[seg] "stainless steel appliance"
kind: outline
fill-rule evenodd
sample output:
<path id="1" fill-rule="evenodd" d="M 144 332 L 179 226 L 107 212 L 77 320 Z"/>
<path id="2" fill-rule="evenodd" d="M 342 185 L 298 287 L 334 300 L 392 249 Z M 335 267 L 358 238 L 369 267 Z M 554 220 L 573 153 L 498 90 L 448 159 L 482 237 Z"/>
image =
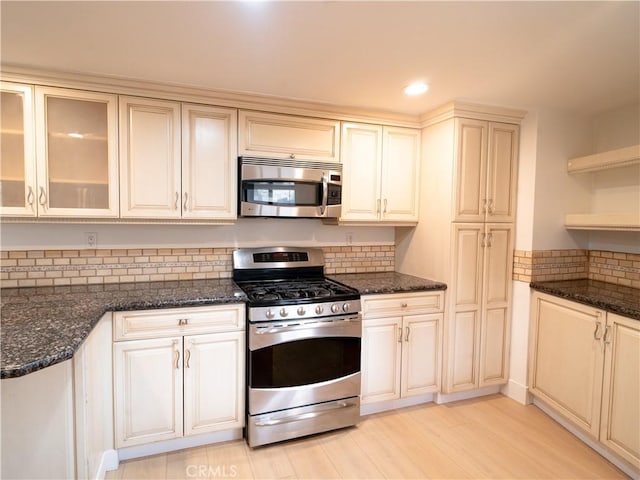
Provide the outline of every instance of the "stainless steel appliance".
<path id="1" fill-rule="evenodd" d="M 361 330 L 360 295 L 356 290 L 324 277 L 323 271 L 324 259 L 322 249 L 284 247 L 235 250 L 233 255 L 234 280 L 248 296 L 247 311 L 248 324 L 247 333 L 247 441 L 251 447 L 357 424 L 359 417 Z"/>
<path id="2" fill-rule="evenodd" d="M 341 213 L 342 169 L 341 164 L 299 161 L 295 160 L 267 159 L 248 157 L 239 157 L 239 197 L 238 208 L 240 216 L 285 217 L 324 218 L 339 218 Z"/>

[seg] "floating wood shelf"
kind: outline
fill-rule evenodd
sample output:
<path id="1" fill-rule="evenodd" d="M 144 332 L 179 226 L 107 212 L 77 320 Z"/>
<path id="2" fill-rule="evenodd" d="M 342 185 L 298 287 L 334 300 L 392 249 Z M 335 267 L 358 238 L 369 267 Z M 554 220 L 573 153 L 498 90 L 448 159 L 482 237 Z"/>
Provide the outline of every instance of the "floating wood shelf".
<path id="1" fill-rule="evenodd" d="M 569 214 L 565 215 L 565 228 L 570 229 L 597 230 L 622 231 L 640 231 L 640 214 L 636 213 L 617 213 L 613 214 Z"/>
<path id="2" fill-rule="evenodd" d="M 595 154 L 571 159 L 568 162 L 568 173 L 578 173 L 589 172 L 626 166 L 640 163 L 640 144 L 623 148 Z"/>

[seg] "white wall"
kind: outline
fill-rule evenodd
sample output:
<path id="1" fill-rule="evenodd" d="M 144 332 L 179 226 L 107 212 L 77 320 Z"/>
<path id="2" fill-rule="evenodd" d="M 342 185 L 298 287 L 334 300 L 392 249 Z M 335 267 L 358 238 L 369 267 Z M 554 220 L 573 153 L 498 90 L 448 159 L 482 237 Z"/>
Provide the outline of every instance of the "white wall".
<path id="1" fill-rule="evenodd" d="M 597 153 L 609 150 L 621 148 L 633 145 L 640 144 L 640 104 L 636 104 L 610 110 L 597 115 L 593 120 L 594 140 L 594 151 L 591 153 Z"/>
<path id="2" fill-rule="evenodd" d="M 69 224 L 65 225 L 51 224 L 4 224 L 0 232 L 0 242 L 3 250 L 42 249 L 75 249 L 88 248 L 84 242 L 84 232 L 97 232 L 98 248 L 209 247 L 231 247 L 292 245 L 296 246 L 317 245 L 325 246 L 336 245 L 347 245 L 349 237 L 353 244 L 379 245 L 394 245 L 394 227 L 347 227 L 323 224 L 320 220 L 306 219 L 282 219 L 240 218 L 236 225 L 222 226 L 188 225 L 131 225 Z"/>

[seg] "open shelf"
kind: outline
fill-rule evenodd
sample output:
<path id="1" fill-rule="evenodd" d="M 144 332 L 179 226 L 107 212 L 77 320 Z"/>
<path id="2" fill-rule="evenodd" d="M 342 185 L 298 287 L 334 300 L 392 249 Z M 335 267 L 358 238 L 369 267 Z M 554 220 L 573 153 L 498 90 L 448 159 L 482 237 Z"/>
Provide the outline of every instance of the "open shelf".
<path id="1" fill-rule="evenodd" d="M 640 231 L 640 214 L 630 213 L 594 214 L 565 214 L 565 228 L 570 229 L 597 230 L 622 231 Z"/>
<path id="2" fill-rule="evenodd" d="M 591 172 L 601 170 L 626 166 L 640 163 L 640 144 L 627 147 L 572 159 L 568 160 L 568 173 L 574 173 Z"/>

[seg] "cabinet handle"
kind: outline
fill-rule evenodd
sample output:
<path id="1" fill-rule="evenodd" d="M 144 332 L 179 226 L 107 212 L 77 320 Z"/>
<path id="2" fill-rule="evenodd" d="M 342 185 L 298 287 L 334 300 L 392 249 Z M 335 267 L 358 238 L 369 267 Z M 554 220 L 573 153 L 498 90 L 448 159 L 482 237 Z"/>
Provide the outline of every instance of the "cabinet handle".
<path id="1" fill-rule="evenodd" d="M 386 198 L 384 200 L 383 215 L 386 215 L 387 211 L 387 206 L 388 202 Z"/>
<path id="2" fill-rule="evenodd" d="M 295 159 L 296 157 L 295 153 L 291 153 L 289 156 L 290 159 Z"/>
<path id="3" fill-rule="evenodd" d="M 398 343 L 402 343 L 402 329 L 400 326 L 398 329 Z"/>
<path id="4" fill-rule="evenodd" d="M 486 246 L 489 248 L 493 247 L 492 246 L 492 233 L 488 233 L 487 236 L 487 242 Z"/>
<path id="5" fill-rule="evenodd" d="M 603 343 L 606 345 L 608 345 L 612 343 L 610 339 L 608 337 L 610 336 L 608 335 L 611 327 L 610 325 L 606 325 L 605 328 L 603 338 Z"/>
<path id="6" fill-rule="evenodd" d="M 406 303 L 402 303 L 401 306 L 403 308 L 407 308 L 408 304 Z"/>
<path id="7" fill-rule="evenodd" d="M 180 326 L 186 326 L 188 323 L 188 319 L 182 318 L 184 319 L 179 319 L 178 324 Z"/>
<path id="8" fill-rule="evenodd" d="M 188 348 L 185 352 L 185 368 L 190 368 L 189 362 L 191 354 L 189 349 Z"/>
<path id="9" fill-rule="evenodd" d="M 488 213 L 488 201 L 485 197 L 484 199 L 482 199 L 483 204 L 482 208 L 484 214 Z"/>
<path id="10" fill-rule="evenodd" d="M 596 320 L 595 324 L 595 329 L 593 333 L 593 338 L 598 341 L 601 340 L 602 336 L 598 336 L 598 333 L 601 326 L 601 322 L 598 320 Z"/>
<path id="11" fill-rule="evenodd" d="M 44 187 L 40 187 L 40 189 L 39 202 L 42 207 L 45 207 L 46 203 L 46 193 L 44 189 Z"/>
<path id="12" fill-rule="evenodd" d="M 407 325 L 406 330 L 405 342 L 409 342 L 410 332 L 410 327 L 408 326 Z"/>
<path id="13" fill-rule="evenodd" d="M 179 369 L 179 364 L 180 352 L 177 348 L 174 352 L 175 362 L 175 368 L 178 369 Z"/>
<path id="14" fill-rule="evenodd" d="M 377 199 L 376 204 L 377 202 L 376 210 L 376 214 L 378 214 L 380 213 L 381 205 L 381 199 Z"/>
<path id="15" fill-rule="evenodd" d="M 30 185 L 28 188 L 27 200 L 27 204 L 32 208 L 30 209 L 34 210 L 34 194 L 33 189 Z"/>
<path id="16" fill-rule="evenodd" d="M 495 210 L 494 203 L 493 199 L 489 199 L 488 202 L 488 212 L 490 215 L 494 213 Z"/>
<path id="17" fill-rule="evenodd" d="M 183 204 L 185 212 L 188 208 L 188 194 L 186 191 L 184 194 L 184 202 Z"/>
<path id="18" fill-rule="evenodd" d="M 484 248 L 486 247 L 486 234 L 482 233 L 484 234 L 481 234 L 481 247 Z"/>
<path id="19" fill-rule="evenodd" d="M 179 204 L 180 196 L 179 192 L 176 192 L 175 195 L 175 204 L 174 209 L 178 210 L 177 209 L 179 208 Z"/>

